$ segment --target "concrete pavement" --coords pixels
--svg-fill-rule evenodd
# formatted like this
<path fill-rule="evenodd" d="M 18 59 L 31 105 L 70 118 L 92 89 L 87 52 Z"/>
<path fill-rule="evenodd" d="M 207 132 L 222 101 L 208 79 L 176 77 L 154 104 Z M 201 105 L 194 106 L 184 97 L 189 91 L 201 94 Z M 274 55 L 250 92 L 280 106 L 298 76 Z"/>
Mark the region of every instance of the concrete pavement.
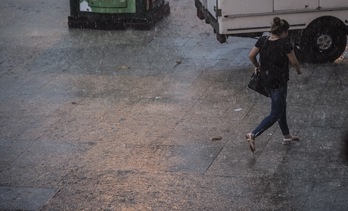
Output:
<path fill-rule="evenodd" d="M 348 58 L 347 54 L 332 64 L 313 65 L 303 64 L 304 74 L 298 77 L 292 69 L 288 100 L 288 116 L 291 132 L 301 138 L 301 142 L 287 146 L 281 145 L 281 134 L 276 124 L 256 141 L 256 154 L 251 153 L 244 137 L 270 110 L 270 100 L 255 93 L 245 87 L 253 69 L 246 55 L 256 40 L 247 38 L 229 38 L 229 44 L 219 44 L 215 38 L 211 28 L 197 18 L 193 2 L 186 0 L 170 1 L 171 15 L 149 31 L 115 31 L 69 30 L 66 23 L 69 10 L 69 1 L 13 1 L 5 0 L 0 8 L 0 210 L 346 210 L 348 206 L 348 168 L 344 161 L 342 137 L 347 130 Z M 210 139 L 220 136 L 222 140 L 214 141 Z"/>

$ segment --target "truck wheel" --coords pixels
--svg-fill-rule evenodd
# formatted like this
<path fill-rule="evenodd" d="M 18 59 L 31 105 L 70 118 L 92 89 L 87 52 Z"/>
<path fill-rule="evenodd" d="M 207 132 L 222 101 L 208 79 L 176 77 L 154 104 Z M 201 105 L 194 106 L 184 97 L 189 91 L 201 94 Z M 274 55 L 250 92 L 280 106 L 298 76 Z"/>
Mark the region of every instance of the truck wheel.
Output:
<path fill-rule="evenodd" d="M 306 62 L 312 63 L 316 63 L 333 62 L 342 55 L 346 47 L 347 41 L 347 36 L 345 30 L 345 25 L 340 21 L 334 18 L 330 17 L 325 17 L 317 20 L 311 23 L 304 31 L 300 39 L 300 48 L 297 52 L 299 56 L 299 60 Z"/>
<path fill-rule="evenodd" d="M 227 39 L 226 35 L 221 35 L 223 34 L 216 33 L 216 37 L 218 41 L 222 44 L 222 43 L 226 43 Z"/>

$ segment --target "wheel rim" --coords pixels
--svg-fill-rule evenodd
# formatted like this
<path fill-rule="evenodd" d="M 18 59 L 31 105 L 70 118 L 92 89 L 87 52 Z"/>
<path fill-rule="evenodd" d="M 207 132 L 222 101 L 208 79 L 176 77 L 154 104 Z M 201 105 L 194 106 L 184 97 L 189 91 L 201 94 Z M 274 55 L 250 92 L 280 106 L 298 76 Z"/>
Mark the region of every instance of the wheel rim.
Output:
<path fill-rule="evenodd" d="M 324 51 L 330 49 L 333 44 L 333 40 L 331 36 L 326 34 L 321 34 L 323 35 L 318 36 L 316 40 L 317 47 L 321 50 Z"/>

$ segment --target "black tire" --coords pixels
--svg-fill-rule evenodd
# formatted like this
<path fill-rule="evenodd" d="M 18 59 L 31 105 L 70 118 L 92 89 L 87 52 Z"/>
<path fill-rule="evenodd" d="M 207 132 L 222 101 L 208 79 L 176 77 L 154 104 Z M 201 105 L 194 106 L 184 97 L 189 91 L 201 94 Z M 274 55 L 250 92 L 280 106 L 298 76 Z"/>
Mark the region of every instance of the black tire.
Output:
<path fill-rule="evenodd" d="M 340 20 L 330 17 L 323 17 L 313 22 L 304 30 L 299 43 L 300 49 L 295 49 L 297 56 L 301 61 L 311 63 L 318 63 L 333 62 L 342 55 L 345 50 L 347 42 L 347 35 L 345 30 L 345 26 Z"/>
<path fill-rule="evenodd" d="M 226 35 L 221 35 L 223 34 L 216 33 L 216 37 L 218 41 L 222 44 L 222 43 L 226 43 L 227 39 Z"/>

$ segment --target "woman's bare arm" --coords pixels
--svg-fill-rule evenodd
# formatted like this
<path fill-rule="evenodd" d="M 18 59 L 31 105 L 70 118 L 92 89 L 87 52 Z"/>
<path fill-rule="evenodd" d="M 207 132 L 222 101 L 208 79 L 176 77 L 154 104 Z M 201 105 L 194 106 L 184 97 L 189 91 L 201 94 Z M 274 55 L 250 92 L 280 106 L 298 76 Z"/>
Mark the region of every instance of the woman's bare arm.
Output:
<path fill-rule="evenodd" d="M 301 71 L 300 65 L 293 50 L 291 52 L 287 54 L 287 55 L 292 66 L 294 66 L 294 67 L 299 75 L 302 74 L 302 69 Z"/>
<path fill-rule="evenodd" d="M 249 58 L 253 65 L 254 65 L 255 69 L 258 69 L 260 66 L 259 62 L 257 60 L 256 56 L 257 56 L 259 52 L 259 48 L 255 47 L 253 47 L 249 54 Z"/>

